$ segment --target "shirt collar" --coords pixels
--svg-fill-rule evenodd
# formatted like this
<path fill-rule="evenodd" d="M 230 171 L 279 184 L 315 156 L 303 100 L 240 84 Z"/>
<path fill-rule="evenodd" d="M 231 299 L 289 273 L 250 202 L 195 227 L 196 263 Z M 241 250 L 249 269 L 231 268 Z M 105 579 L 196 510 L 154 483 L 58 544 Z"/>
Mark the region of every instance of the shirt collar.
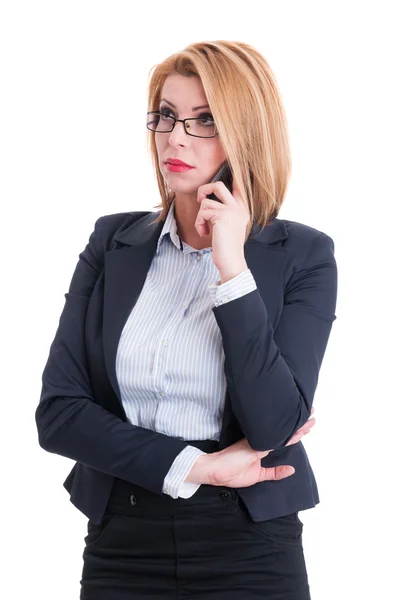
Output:
<path fill-rule="evenodd" d="M 169 208 L 167 216 L 165 220 L 164 225 L 160 234 L 157 245 L 157 252 L 166 234 L 170 234 L 170 239 L 179 250 L 182 250 L 182 243 L 177 233 L 177 225 L 174 213 L 175 200 L 174 198 Z"/>

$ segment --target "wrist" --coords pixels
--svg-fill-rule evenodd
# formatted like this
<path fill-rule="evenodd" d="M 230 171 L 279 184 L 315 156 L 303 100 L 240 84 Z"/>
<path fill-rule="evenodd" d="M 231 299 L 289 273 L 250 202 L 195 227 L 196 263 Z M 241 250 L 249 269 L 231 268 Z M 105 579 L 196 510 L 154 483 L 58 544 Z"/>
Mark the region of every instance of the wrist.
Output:
<path fill-rule="evenodd" d="M 199 456 L 184 481 L 197 484 L 209 484 L 212 460 L 212 454 L 204 454 Z"/>
<path fill-rule="evenodd" d="M 243 260 L 238 263 L 232 267 L 230 267 L 227 269 L 219 269 L 220 276 L 220 280 L 221 284 L 225 283 L 248 269 L 247 261 Z"/>

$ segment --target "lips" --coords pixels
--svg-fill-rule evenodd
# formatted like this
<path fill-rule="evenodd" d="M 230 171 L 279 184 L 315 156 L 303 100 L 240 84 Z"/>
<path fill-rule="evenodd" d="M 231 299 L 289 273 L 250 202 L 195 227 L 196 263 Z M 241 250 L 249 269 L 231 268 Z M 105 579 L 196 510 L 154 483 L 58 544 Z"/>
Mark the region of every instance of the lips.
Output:
<path fill-rule="evenodd" d="M 166 159 L 165 164 L 169 163 L 170 164 L 178 166 L 190 167 L 193 168 L 192 166 L 184 162 L 177 159 Z"/>

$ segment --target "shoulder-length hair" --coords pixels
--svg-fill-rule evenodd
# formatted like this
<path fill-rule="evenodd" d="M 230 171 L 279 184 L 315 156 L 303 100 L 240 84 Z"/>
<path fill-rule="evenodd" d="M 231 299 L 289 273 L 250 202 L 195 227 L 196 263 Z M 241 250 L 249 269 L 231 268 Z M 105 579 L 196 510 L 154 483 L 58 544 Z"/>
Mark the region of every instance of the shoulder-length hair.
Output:
<path fill-rule="evenodd" d="M 244 201 L 249 210 L 250 218 L 247 228 L 246 241 L 254 224 L 259 224 L 262 230 L 279 213 L 291 174 L 291 159 L 286 116 L 274 74 L 264 57 L 254 48 L 246 43 L 220 40 L 194 43 L 173 54 L 152 68 L 148 88 L 148 111 L 158 110 L 164 81 L 170 75 L 199 76 L 219 134 L 221 143 Z M 166 218 L 170 205 L 175 196 L 167 186 L 159 167 L 154 132 L 148 129 L 148 147 L 156 174 L 162 202 L 155 206 L 162 209 L 155 223 Z"/>

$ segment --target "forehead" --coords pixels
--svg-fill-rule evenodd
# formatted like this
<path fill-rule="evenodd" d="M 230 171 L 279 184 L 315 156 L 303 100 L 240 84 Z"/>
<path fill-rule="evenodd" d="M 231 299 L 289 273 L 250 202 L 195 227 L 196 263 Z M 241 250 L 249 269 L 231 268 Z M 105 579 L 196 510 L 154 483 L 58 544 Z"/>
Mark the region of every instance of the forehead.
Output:
<path fill-rule="evenodd" d="M 205 104 L 207 101 L 201 81 L 198 76 L 192 76 L 188 77 L 178 74 L 174 74 L 167 77 L 163 85 L 161 93 L 161 98 L 165 98 L 178 106 L 189 108 L 195 105 L 201 104 Z"/>

